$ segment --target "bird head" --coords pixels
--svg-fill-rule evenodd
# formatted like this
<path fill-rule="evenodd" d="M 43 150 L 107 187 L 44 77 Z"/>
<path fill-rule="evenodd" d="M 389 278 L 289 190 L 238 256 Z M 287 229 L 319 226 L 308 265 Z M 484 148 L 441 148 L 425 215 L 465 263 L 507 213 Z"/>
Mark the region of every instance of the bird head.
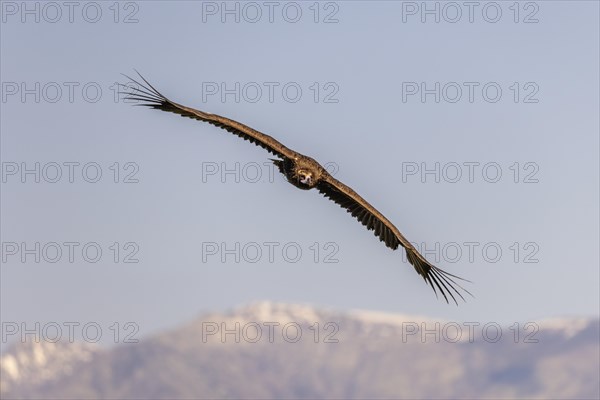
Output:
<path fill-rule="evenodd" d="M 298 178 L 301 183 L 308 186 L 313 186 L 314 183 L 313 178 L 313 173 L 307 170 L 302 169 L 298 169 L 297 174 Z"/>

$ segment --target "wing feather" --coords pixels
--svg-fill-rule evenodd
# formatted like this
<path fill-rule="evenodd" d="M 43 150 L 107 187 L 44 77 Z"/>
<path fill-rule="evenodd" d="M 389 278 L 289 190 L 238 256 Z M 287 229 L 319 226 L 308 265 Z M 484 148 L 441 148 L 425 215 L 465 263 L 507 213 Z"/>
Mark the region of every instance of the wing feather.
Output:
<path fill-rule="evenodd" d="M 401 246 L 405 249 L 408 261 L 432 288 L 437 297 L 439 291 L 448 303 L 450 299 L 458 305 L 455 294 L 463 300 L 465 300 L 459 289 L 471 295 L 472 294 L 453 279 L 465 281 L 467 280 L 451 274 L 433 265 L 422 256 L 416 249 L 387 218 L 365 200 L 352 189 L 326 173 L 321 179 L 317 187 L 320 193 L 344 208 L 360 221 L 369 230 L 373 230 L 375 235 L 388 247 L 394 250 Z"/>
<path fill-rule="evenodd" d="M 121 85 L 125 91 L 120 93 L 126 94 L 125 99 L 132 100 L 141 101 L 140 105 L 178 114 L 182 116 L 206 122 L 223 129 L 265 149 L 275 155 L 285 158 L 292 158 L 296 156 L 296 153 L 282 144 L 271 136 L 264 134 L 241 123 L 219 115 L 205 112 L 178 104 L 168 99 L 152 86 L 144 77 L 140 75 L 142 83 L 130 77 L 125 75 L 129 79 L 139 87 Z"/>

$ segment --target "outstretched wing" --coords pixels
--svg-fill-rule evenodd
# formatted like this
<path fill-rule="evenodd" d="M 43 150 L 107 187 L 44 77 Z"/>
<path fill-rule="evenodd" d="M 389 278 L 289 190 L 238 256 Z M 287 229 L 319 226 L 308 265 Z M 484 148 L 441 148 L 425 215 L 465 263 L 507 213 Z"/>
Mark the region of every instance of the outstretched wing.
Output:
<path fill-rule="evenodd" d="M 458 304 L 453 293 L 456 293 L 464 302 L 464 298 L 457 288 L 471 294 L 453 279 L 466 280 L 446 272 L 427 261 L 387 218 L 349 187 L 326 173 L 317 185 L 317 189 L 328 198 L 338 204 L 349 212 L 370 230 L 374 230 L 374 234 L 391 249 L 396 250 L 399 245 L 405 248 L 408 260 L 418 273 L 430 284 L 437 296 L 436 286 L 448 303 L 448 295 Z"/>
<path fill-rule="evenodd" d="M 145 85 L 125 75 L 125 76 L 140 87 L 121 85 L 126 92 L 120 92 L 126 95 L 125 99 L 144 102 L 140 105 L 175 113 L 182 116 L 206 122 L 226 130 L 267 150 L 273 154 L 286 158 L 294 158 L 296 153 L 282 144 L 271 136 L 262 133 L 238 122 L 219 115 L 208 113 L 181 105 L 168 99 L 159 92 L 145 79 L 140 75 Z"/>

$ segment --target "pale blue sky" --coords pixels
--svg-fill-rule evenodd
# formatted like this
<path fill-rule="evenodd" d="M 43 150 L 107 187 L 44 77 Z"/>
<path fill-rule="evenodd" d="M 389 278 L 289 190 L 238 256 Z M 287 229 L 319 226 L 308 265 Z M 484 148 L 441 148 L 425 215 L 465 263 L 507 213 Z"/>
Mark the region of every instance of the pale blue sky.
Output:
<path fill-rule="evenodd" d="M 270 24 L 266 6 L 261 6 L 262 18 L 252 24 L 255 10 L 240 5 L 240 22 L 221 21 L 221 2 L 139 2 L 121 3 L 116 23 L 113 2 L 100 2 L 101 20 L 91 24 L 95 10 L 84 3 L 74 10 L 72 23 L 65 7 L 56 23 L 56 10 L 40 8 L 40 23 L 21 9 L 21 2 L 3 2 L 1 32 L 2 130 L 2 215 L 1 320 L 22 322 L 75 321 L 136 321 L 144 335 L 184 322 L 206 310 L 220 310 L 256 300 L 298 302 L 343 309 L 355 308 L 423 315 L 457 321 L 510 322 L 566 315 L 599 315 L 598 111 L 599 107 L 598 3 L 593 1 L 520 3 L 517 24 L 513 2 L 498 2 L 502 15 L 497 23 L 487 22 L 494 10 L 480 2 L 469 23 L 467 7 L 458 23 L 448 23 L 454 10 L 442 8 L 440 23 L 407 13 L 422 2 L 321 2 L 316 24 L 314 2 L 298 3 L 303 15 L 293 24 L 295 6 L 278 2 Z M 134 67 L 167 96 L 180 103 L 231 117 L 273 136 L 294 149 L 340 168 L 336 175 L 379 209 L 413 242 L 468 250 L 464 242 L 478 242 L 472 263 L 465 252 L 455 263 L 450 251 L 436 265 L 473 281 L 467 287 L 476 297 L 458 307 L 443 304 L 405 261 L 401 252 L 392 252 L 336 205 L 313 191 L 299 192 L 278 175 L 271 181 L 266 175 L 256 183 L 202 175 L 212 165 L 260 167 L 267 174 L 268 153 L 210 125 L 114 101 L 114 82 L 125 81 L 119 73 L 133 74 Z M 65 253 L 56 263 L 34 262 L 31 254 L 24 264 L 9 242 L 43 246 L 51 242 L 80 242 L 73 264 Z M 255 263 L 208 255 L 203 263 L 202 242 L 259 243 L 264 255 Z M 25 181 L 11 173 L 13 166 L 33 168 L 37 161 L 50 178 L 54 162 L 62 165 L 63 178 L 57 183 Z M 98 163 L 103 175 L 98 183 L 85 182 L 77 165 L 73 184 L 68 182 L 66 162 Z M 201 92 L 213 83 L 248 87 L 239 102 Z M 139 264 L 122 263 L 126 250 L 121 249 L 118 264 L 112 261 L 111 243 L 137 243 Z M 402 92 L 423 82 L 429 88 L 447 85 L 439 102 Z M 431 176 L 401 175 L 413 166 L 432 168 L 437 162 L 445 173 L 437 184 Z M 104 252 L 97 264 L 82 260 L 80 248 L 87 242 L 97 242 Z M 303 255 L 297 263 L 285 261 L 280 248 L 297 242 Z M 480 174 L 483 164 L 501 168 L 502 177 L 494 184 Z M 481 89 L 485 84 L 503 90 L 498 102 L 485 101 Z M 281 89 L 286 85 L 303 90 L 298 102 L 287 101 Z M 500 248 L 503 254 L 496 263 L 482 257 L 481 248 Z M 267 259 L 265 242 L 279 242 L 273 263 Z M 34 89 L 39 81 L 39 104 L 32 93 L 21 99 L 22 89 Z M 135 162 L 137 183 L 123 183 L 124 173 L 133 171 Z M 477 163 L 473 182 L 468 182 L 466 163 Z M 325 263 L 323 257 L 334 248 L 339 263 Z M 450 183 L 458 163 L 464 176 L 456 183 Z M 463 88 L 463 97 L 453 104 L 456 86 Z M 114 162 L 119 162 L 119 183 L 114 183 Z M 62 97 L 52 104 L 57 85 L 62 88 Z M 273 102 L 268 101 L 268 85 L 275 87 Z M 473 103 L 467 99 L 469 84 L 474 87 Z M 97 86 L 103 91 L 97 102 L 92 102 Z M 256 85 L 265 90 L 254 103 Z M 313 242 L 321 247 L 315 264 Z M 68 85 L 74 87 L 73 102 L 69 101 Z M 122 23 L 129 13 L 136 23 Z M 322 23 L 328 15 L 338 23 Z M 539 262 L 524 262 L 528 254 Z M 524 23 L 526 16 L 539 22 Z"/>

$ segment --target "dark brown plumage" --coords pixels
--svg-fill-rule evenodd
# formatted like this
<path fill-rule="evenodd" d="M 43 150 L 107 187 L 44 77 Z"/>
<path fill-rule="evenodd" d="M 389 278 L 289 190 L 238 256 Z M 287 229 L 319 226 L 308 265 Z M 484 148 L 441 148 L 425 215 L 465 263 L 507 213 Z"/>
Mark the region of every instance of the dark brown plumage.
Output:
<path fill-rule="evenodd" d="M 129 77 L 126 77 L 139 86 L 138 88 L 122 85 L 126 90 L 127 99 L 141 101 L 141 105 L 177 114 L 209 123 L 226 130 L 265 149 L 280 159 L 271 159 L 289 182 L 298 188 L 307 190 L 315 188 L 326 197 L 338 204 L 375 234 L 388 247 L 395 250 L 401 245 L 406 251 L 408 260 L 415 269 L 433 289 L 437 296 L 436 286 L 448 303 L 450 297 L 458 305 L 455 294 L 464 299 L 457 287 L 465 292 L 471 294 L 453 279 L 465 280 L 436 267 L 424 258 L 390 221 L 352 189 L 333 177 L 315 160 L 288 148 L 272 137 L 262 133 L 236 121 L 214 114 L 208 113 L 181 105 L 168 99 L 159 92 L 145 79 L 140 75 L 145 85 Z"/>

